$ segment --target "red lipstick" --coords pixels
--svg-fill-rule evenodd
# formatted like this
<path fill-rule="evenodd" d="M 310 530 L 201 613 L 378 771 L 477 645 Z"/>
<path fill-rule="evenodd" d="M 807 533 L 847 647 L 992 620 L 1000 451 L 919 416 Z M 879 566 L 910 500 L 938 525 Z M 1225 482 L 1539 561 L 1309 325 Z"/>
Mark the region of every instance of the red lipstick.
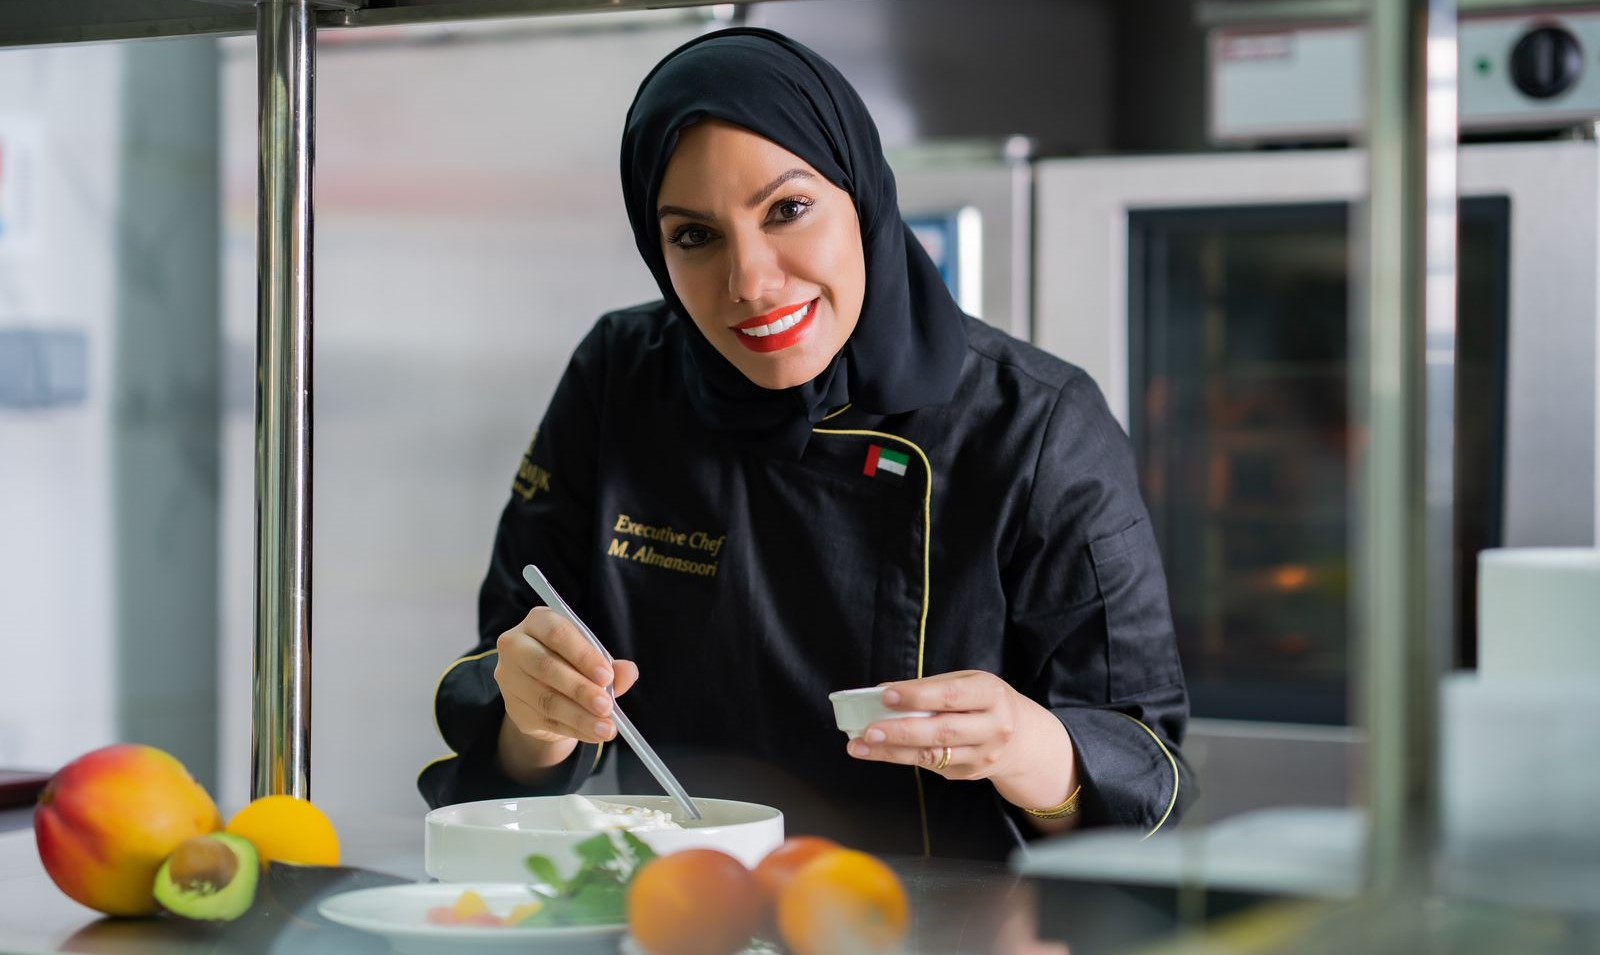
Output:
<path fill-rule="evenodd" d="M 743 322 L 734 327 L 734 334 L 742 345 L 755 352 L 768 353 L 782 350 L 799 342 L 809 331 L 813 325 L 819 298 L 782 308 Z M 743 330 L 769 325 L 784 319 L 810 306 L 805 315 L 797 324 L 781 332 L 760 337 L 749 336 Z"/>
<path fill-rule="evenodd" d="M 810 302 L 803 302 L 783 307 L 766 314 L 742 322 L 735 326 L 736 329 L 747 329 L 773 323 L 805 307 Z"/>

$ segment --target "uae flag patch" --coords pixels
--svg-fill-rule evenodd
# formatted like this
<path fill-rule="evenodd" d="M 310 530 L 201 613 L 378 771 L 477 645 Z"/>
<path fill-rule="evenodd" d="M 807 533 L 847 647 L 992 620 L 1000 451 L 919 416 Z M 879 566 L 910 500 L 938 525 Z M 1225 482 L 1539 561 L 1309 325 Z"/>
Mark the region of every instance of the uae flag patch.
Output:
<path fill-rule="evenodd" d="M 876 477 L 881 471 L 903 477 L 906 473 L 909 462 L 909 455 L 876 445 L 869 446 L 863 473 L 869 477 Z"/>

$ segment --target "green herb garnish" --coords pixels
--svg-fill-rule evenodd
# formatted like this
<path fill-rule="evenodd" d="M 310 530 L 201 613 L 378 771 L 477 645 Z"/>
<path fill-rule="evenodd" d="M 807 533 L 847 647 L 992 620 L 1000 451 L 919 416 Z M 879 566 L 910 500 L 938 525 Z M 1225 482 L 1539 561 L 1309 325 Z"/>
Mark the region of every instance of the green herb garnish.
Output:
<path fill-rule="evenodd" d="M 610 830 L 580 843 L 574 848 L 581 861 L 580 869 L 568 880 L 561 879 L 554 863 L 546 857 L 538 855 L 529 856 L 524 863 L 533 877 L 532 890 L 545 897 L 545 906 L 521 925 L 527 926 L 558 926 L 619 924 L 626 921 L 626 894 L 633 877 L 646 864 L 658 856 L 648 845 L 630 832 L 623 830 Z"/>

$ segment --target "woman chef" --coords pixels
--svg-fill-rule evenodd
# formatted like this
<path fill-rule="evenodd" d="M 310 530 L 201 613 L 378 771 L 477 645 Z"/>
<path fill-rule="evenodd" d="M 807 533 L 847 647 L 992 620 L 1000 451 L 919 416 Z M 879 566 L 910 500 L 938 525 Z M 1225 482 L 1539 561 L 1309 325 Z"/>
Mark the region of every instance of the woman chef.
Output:
<path fill-rule="evenodd" d="M 1192 791 L 1180 748 L 1188 710 L 1160 564 L 1126 439 L 1085 373 L 962 314 L 903 221 L 875 127 L 857 94 L 831 65 L 782 34 L 738 27 L 697 38 L 670 54 L 645 78 L 626 120 L 620 163 L 628 216 L 664 300 L 604 315 L 576 350 L 526 454 L 501 520 L 479 602 L 479 644 L 441 677 L 435 703 L 438 726 L 455 755 L 425 767 L 418 784 L 430 804 L 575 790 L 594 771 L 615 735 L 607 684 L 692 795 L 753 800 L 783 809 L 788 833 L 821 833 L 870 851 L 1000 858 L 1028 838 L 1082 824 L 1158 828 L 1173 821 Z M 854 742 L 836 729 L 829 692 L 887 683 L 889 705 L 934 716 L 880 721 Z M 613 666 L 531 592 L 520 571 L 535 563 L 617 658 Z M 625 747 L 617 756 L 621 792 L 660 791 Z"/>

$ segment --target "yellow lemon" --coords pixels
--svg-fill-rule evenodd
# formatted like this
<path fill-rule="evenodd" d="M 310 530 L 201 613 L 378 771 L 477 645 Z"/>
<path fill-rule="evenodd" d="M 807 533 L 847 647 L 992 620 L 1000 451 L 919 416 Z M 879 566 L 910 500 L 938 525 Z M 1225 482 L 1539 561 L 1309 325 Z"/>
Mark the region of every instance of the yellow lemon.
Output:
<path fill-rule="evenodd" d="M 341 862 L 337 832 L 328 817 L 309 801 L 289 795 L 271 795 L 256 799 L 237 813 L 227 824 L 225 831 L 248 840 L 256 847 L 264 862 L 280 862 L 302 865 L 334 866 Z"/>

